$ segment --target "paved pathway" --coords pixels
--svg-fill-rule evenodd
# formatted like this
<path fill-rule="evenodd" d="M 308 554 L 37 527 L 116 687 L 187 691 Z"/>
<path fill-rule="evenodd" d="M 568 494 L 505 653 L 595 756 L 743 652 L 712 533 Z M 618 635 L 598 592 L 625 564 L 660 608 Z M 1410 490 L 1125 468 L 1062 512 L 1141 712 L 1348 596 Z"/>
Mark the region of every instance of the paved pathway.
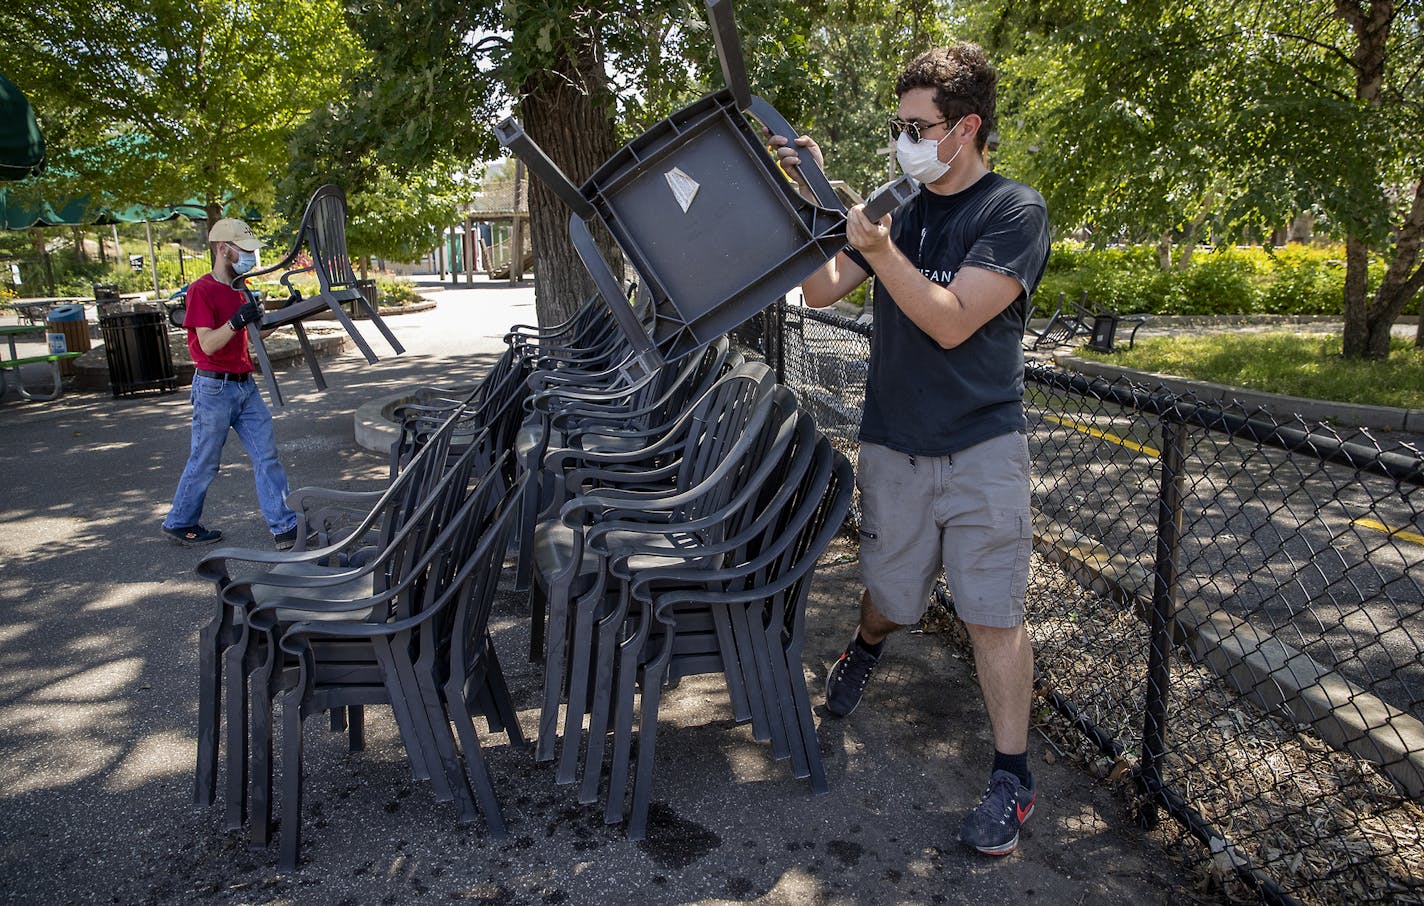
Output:
<path fill-rule="evenodd" d="M 959 813 L 977 798 L 991 746 L 970 668 L 932 634 L 898 637 L 864 705 L 847 721 L 817 716 L 832 793 L 817 798 L 730 718 L 719 682 L 693 677 L 665 695 L 653 831 L 647 844 L 632 844 L 546 770 L 491 737 L 488 752 L 512 832 L 509 841 L 490 841 L 481 827 L 458 828 L 450 807 L 435 802 L 427 784 L 412 783 L 385 709 L 372 708 L 367 751 L 348 755 L 344 743 L 310 720 L 306 868 L 292 877 L 277 873 L 275 851 L 249 852 L 240 837 L 222 832 L 216 813 L 193 811 L 189 800 L 194 749 L 196 633 L 214 611 L 213 591 L 191 573 L 197 551 L 175 546 L 156 532 L 187 450 L 187 394 L 111 400 L 107 394 L 70 394 L 52 404 L 0 405 L 0 469 L 6 477 L 0 537 L 0 901 L 19 903 L 446 903 L 457 900 L 515 904 L 737 902 L 817 904 L 1023 901 L 1049 903 L 1185 904 L 1192 884 L 1136 832 L 1121 798 L 1064 760 L 1048 763 L 1036 738 L 1033 751 L 1044 794 L 1018 854 L 995 862 L 961 850 L 953 841 Z M 509 323 L 534 321 L 531 290 L 483 287 L 443 291 L 436 310 L 391 319 L 409 354 L 369 366 L 352 352 L 323 363 L 332 389 L 318 394 L 299 364 L 282 372 L 290 406 L 277 416 L 277 437 L 294 484 L 365 489 L 380 485 L 386 464 L 352 442 L 352 413 L 362 402 L 412 384 L 470 380 L 492 360 Z M 859 585 L 850 552 L 837 547 L 819 578 L 808 614 L 807 678 L 815 697 L 853 622 Z M 231 443 L 204 516 L 236 545 L 265 546 L 245 456 Z M 520 653 L 528 643 L 525 602 L 506 590 L 493 624 L 526 731 L 533 731 L 538 677 Z"/>

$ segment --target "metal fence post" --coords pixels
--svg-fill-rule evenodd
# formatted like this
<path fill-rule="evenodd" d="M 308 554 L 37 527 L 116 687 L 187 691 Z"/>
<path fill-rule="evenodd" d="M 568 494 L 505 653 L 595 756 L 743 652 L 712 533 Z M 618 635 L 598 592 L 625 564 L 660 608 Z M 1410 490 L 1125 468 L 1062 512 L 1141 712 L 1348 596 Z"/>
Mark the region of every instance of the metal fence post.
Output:
<path fill-rule="evenodd" d="M 1149 631 L 1149 655 L 1144 709 L 1145 715 L 1141 761 L 1137 781 L 1143 800 L 1138 819 L 1145 826 L 1154 826 L 1158 818 L 1157 809 L 1164 787 L 1161 774 L 1161 760 L 1166 755 L 1167 715 L 1174 616 L 1178 578 L 1178 560 L 1182 515 L 1185 427 L 1168 412 L 1162 419 L 1161 475 L 1158 496 L 1157 537 Z"/>
<path fill-rule="evenodd" d="M 784 295 L 766 312 L 767 316 L 771 318 L 771 312 L 775 312 L 776 316 L 772 318 L 774 325 L 774 332 L 767 332 L 774 349 L 771 356 L 777 382 L 784 385 L 786 381 L 784 344 L 784 323 L 787 305 Z"/>

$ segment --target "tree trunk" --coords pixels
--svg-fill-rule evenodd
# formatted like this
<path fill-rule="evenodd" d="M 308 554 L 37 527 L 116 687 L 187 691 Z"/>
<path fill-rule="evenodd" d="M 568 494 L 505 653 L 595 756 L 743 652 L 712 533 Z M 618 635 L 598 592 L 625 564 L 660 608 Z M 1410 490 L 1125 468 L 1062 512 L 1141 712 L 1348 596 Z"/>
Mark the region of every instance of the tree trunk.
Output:
<path fill-rule="evenodd" d="M 205 204 L 205 210 L 207 215 L 206 232 L 210 232 L 213 226 L 218 220 L 222 218 L 222 206 L 215 202 L 210 201 Z M 214 249 L 212 243 L 207 243 L 208 252 L 210 260 L 210 265 L 215 265 L 216 261 Z M 180 244 L 180 271 L 181 269 L 181 242 Z M 206 234 L 203 239 L 206 241 Z"/>
<path fill-rule="evenodd" d="M 52 262 L 48 250 L 44 232 L 38 228 L 31 228 L 30 233 L 33 246 L 40 260 L 43 275 L 48 295 L 55 296 L 56 290 Z"/>
<path fill-rule="evenodd" d="M 520 111 L 525 131 L 574 184 L 579 185 L 620 147 L 611 115 L 612 105 L 602 71 L 588 48 L 580 48 L 576 59 L 563 58 L 555 71 L 540 73 L 523 86 Z M 543 181 L 531 175 L 529 189 L 530 228 L 536 275 L 536 310 L 541 326 L 564 322 L 594 290 L 593 282 L 575 250 L 568 233 L 569 209 Z M 623 273 L 623 257 L 604 229 L 593 230 L 600 248 L 616 276 Z"/>
<path fill-rule="evenodd" d="M 1369 345 L 1369 329 L 1366 298 L 1368 282 L 1368 249 L 1364 241 L 1350 236 L 1346 242 L 1346 270 L 1343 305 L 1344 324 L 1343 329 L 1343 353 L 1346 358 L 1362 358 L 1366 356 Z"/>

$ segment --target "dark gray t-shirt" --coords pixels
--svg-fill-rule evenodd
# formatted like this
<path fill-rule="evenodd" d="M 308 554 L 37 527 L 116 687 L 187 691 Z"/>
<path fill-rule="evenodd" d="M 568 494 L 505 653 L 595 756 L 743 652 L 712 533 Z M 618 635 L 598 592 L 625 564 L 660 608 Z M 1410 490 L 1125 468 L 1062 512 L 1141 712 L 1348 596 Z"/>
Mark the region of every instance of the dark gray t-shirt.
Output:
<path fill-rule="evenodd" d="M 1051 249 L 1046 206 L 1038 191 L 991 172 L 963 191 L 946 197 L 924 190 L 893 217 L 892 240 L 930 281 L 946 287 L 961 267 L 973 266 L 1013 276 L 1025 291 L 962 344 L 947 351 L 905 316 L 879 282 L 875 284 L 873 342 L 860 439 L 913 455 L 946 456 L 1005 433 L 1027 431 L 1022 401 L 1024 387 L 1022 340 L 1030 294 L 1041 279 Z M 856 249 L 846 248 L 850 258 L 866 272 L 874 272 Z"/>

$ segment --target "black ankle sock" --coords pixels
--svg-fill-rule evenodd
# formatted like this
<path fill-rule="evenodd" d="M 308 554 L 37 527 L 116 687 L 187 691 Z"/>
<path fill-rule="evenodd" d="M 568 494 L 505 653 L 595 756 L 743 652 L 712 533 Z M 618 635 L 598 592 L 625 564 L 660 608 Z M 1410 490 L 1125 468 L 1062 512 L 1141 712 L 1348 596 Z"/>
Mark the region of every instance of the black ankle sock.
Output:
<path fill-rule="evenodd" d="M 856 645 L 878 658 L 881 654 L 885 643 L 884 639 L 873 645 L 869 644 L 857 631 L 855 642 Z"/>
<path fill-rule="evenodd" d="M 993 771 L 1003 770 L 1016 775 L 1023 786 L 1028 787 L 1032 786 L 1032 777 L 1028 769 L 1027 752 L 1014 755 L 1008 755 L 996 750 L 994 756 Z"/>

